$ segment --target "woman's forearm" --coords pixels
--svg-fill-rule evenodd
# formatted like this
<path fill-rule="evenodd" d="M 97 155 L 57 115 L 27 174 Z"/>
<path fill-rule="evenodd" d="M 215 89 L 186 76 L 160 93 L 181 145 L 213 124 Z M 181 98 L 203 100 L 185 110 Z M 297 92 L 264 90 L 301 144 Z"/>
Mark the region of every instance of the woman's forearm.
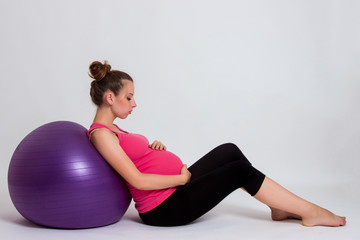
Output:
<path fill-rule="evenodd" d="M 191 180 L 191 173 L 188 171 L 187 166 L 185 163 L 182 167 L 180 174 L 176 175 L 168 175 L 150 174 L 146 174 L 139 172 L 131 179 L 133 180 L 131 184 L 136 188 L 142 190 L 154 190 L 163 189 L 184 185 Z"/>
<path fill-rule="evenodd" d="M 153 190 L 164 189 L 186 184 L 188 180 L 187 179 L 183 174 L 175 175 L 168 175 L 148 174 L 141 174 L 141 175 L 136 184 L 134 187 L 140 190 Z"/>

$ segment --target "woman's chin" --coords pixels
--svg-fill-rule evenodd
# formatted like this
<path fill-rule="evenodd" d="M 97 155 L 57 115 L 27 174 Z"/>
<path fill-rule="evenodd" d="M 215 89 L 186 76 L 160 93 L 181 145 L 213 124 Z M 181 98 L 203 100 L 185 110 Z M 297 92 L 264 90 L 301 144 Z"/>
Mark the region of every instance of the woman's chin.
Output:
<path fill-rule="evenodd" d="M 118 117 L 121 119 L 125 119 L 130 115 L 128 114 L 121 116 Z"/>

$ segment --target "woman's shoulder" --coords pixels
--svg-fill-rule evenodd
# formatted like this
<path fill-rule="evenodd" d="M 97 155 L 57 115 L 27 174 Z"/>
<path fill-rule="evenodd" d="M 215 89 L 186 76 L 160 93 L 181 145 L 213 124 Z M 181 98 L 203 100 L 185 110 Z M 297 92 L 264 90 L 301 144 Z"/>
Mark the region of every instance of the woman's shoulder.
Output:
<path fill-rule="evenodd" d="M 115 133 L 117 136 L 119 132 L 105 125 L 100 123 L 94 122 L 90 127 L 88 131 L 88 136 L 90 136 L 95 130 L 104 129 L 106 130 L 104 131 L 109 131 Z M 116 128 L 119 128 L 116 126 L 115 124 Z"/>
<path fill-rule="evenodd" d="M 117 138 L 116 134 L 108 129 L 104 128 L 96 128 L 91 131 L 89 131 L 89 138 L 90 140 L 95 139 L 114 139 L 115 136 Z"/>
<path fill-rule="evenodd" d="M 87 133 L 87 134 L 89 138 L 93 143 L 101 141 L 102 142 L 114 141 L 115 140 L 119 141 L 118 138 L 118 134 L 114 131 L 105 125 L 98 123 L 94 122 L 90 127 L 90 128 Z"/>

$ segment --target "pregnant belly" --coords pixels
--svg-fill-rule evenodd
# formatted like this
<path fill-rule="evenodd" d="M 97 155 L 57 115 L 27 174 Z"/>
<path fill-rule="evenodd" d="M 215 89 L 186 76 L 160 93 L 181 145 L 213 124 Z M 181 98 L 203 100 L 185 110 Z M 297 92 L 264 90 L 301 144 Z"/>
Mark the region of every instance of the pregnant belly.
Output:
<path fill-rule="evenodd" d="M 141 173 L 146 173 L 166 175 L 175 175 L 180 174 L 183 164 L 180 158 L 176 155 L 168 151 L 162 150 L 152 150 L 151 148 L 151 151 L 135 164 Z"/>

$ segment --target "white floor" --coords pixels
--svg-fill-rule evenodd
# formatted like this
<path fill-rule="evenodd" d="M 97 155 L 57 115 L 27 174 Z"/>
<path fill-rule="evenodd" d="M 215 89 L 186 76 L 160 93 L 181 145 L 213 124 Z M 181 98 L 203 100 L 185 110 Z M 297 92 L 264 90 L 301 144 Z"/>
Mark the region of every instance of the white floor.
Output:
<path fill-rule="evenodd" d="M 1 239 L 33 239 L 40 240 L 45 239 L 60 240 L 83 239 L 135 239 L 188 239 L 242 239 L 335 239 L 360 239 L 360 209 L 358 205 L 360 194 L 357 188 L 348 183 L 342 183 L 337 185 L 331 184 L 324 186 L 287 186 L 292 191 L 303 197 L 327 208 L 334 212 L 347 217 L 348 221 L 347 226 L 338 228 L 324 227 L 314 227 L 310 228 L 302 226 L 299 221 L 291 220 L 276 222 L 271 221 L 267 207 L 259 203 L 241 191 L 235 192 L 209 213 L 193 223 L 186 226 L 165 228 L 147 226 L 141 223 L 132 204 L 122 219 L 117 223 L 107 226 L 98 228 L 81 230 L 62 230 L 40 227 L 25 220 L 14 208 L 6 190 L 1 191 L 1 208 L 0 225 Z M 352 191 L 355 187 L 357 191 Z"/>

